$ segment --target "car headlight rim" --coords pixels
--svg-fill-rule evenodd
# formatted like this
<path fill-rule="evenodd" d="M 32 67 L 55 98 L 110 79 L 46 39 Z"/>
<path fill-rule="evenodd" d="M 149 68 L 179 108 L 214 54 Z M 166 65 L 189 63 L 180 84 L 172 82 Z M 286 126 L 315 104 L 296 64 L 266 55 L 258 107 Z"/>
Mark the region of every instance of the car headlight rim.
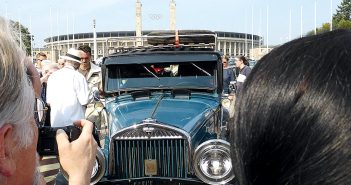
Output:
<path fill-rule="evenodd" d="M 234 177 L 233 169 L 231 161 L 230 152 L 230 144 L 226 141 L 219 139 L 214 139 L 205 142 L 200 145 L 195 149 L 194 158 L 194 167 L 196 175 L 199 179 L 206 183 L 211 184 L 223 184 L 227 183 L 233 179 Z M 221 168 L 218 169 L 225 172 L 219 172 L 222 174 L 213 175 L 207 172 L 214 169 L 210 169 L 209 164 L 213 164 L 215 162 L 212 157 L 211 154 L 215 155 L 219 154 L 222 156 L 216 156 L 218 160 L 215 161 L 219 164 L 221 164 Z M 210 160 L 203 160 L 206 156 L 210 156 Z M 207 162 L 207 166 L 200 166 Z M 207 169 L 208 171 L 206 171 L 206 167 Z"/>
<path fill-rule="evenodd" d="M 222 108 L 223 106 L 224 108 L 229 110 L 230 108 L 231 102 L 229 98 L 223 98 L 221 101 Z"/>

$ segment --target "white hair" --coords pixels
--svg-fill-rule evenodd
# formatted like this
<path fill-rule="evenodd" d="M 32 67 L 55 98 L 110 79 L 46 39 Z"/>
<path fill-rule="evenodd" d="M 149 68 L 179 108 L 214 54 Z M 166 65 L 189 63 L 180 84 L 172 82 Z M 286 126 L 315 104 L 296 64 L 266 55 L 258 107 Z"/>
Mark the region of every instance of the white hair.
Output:
<path fill-rule="evenodd" d="M 46 71 L 47 70 L 53 72 L 51 71 L 59 70 L 59 67 L 57 63 L 52 62 L 47 64 L 42 65 L 42 72 Z"/>
<path fill-rule="evenodd" d="M 28 147 L 34 140 L 33 136 L 34 134 L 30 122 L 33 121 L 34 111 L 34 92 L 31 86 L 30 80 L 26 74 L 26 70 L 24 61 L 26 57 L 25 53 L 18 43 L 18 37 L 15 36 L 8 22 L 4 18 L 0 17 L 0 90 L 0 128 L 6 123 L 14 125 L 14 138 L 17 142 L 17 147 L 22 148 Z"/>

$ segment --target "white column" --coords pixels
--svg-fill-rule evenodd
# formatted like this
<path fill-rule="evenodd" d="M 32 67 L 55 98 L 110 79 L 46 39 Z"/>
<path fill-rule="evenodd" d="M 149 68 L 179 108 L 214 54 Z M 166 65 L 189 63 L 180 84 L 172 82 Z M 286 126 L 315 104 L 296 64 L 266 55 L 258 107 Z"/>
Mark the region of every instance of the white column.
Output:
<path fill-rule="evenodd" d="M 226 55 L 227 55 L 227 43 L 228 42 L 224 41 L 223 54 Z"/>
<path fill-rule="evenodd" d="M 237 42 L 234 42 L 234 56 L 237 56 Z"/>

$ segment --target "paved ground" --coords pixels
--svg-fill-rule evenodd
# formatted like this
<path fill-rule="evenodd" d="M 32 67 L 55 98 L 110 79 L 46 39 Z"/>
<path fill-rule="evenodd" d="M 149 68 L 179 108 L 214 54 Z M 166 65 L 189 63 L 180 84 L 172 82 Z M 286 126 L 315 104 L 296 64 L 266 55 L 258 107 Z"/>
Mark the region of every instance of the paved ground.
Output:
<path fill-rule="evenodd" d="M 48 185 L 54 185 L 55 179 L 60 167 L 60 166 L 56 157 L 57 156 L 46 156 L 40 161 L 40 165 L 39 169 L 41 173 L 42 173 L 47 184 Z"/>

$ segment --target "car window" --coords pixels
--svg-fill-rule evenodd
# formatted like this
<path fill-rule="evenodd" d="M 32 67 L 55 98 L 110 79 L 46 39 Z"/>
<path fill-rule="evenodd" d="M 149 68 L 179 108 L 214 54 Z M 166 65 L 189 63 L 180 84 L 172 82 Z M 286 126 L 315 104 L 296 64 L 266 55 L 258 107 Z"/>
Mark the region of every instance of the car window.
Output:
<path fill-rule="evenodd" d="M 208 62 L 202 61 L 200 62 L 190 62 L 168 63 L 153 63 L 112 65 L 108 66 L 107 91 L 117 91 L 125 89 L 146 88 L 214 88 L 216 84 L 215 80 L 217 65 L 217 63 L 212 61 Z"/>

